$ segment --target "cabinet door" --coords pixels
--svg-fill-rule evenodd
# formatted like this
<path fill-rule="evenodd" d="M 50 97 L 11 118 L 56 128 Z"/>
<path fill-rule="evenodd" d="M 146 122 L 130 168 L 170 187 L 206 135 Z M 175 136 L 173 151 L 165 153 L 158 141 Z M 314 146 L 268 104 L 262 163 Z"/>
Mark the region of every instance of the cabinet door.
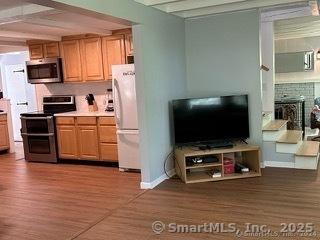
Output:
<path fill-rule="evenodd" d="M 85 81 L 91 81 L 102 80 L 104 79 L 103 68 L 102 55 L 101 42 L 101 38 L 90 38 L 86 39 L 82 39 L 81 42 L 81 55 L 82 67 L 83 77 Z"/>
<path fill-rule="evenodd" d="M 118 153 L 117 144 L 107 143 L 102 143 L 100 144 L 101 150 L 101 160 L 104 161 L 111 161 L 113 162 L 118 161 Z"/>
<path fill-rule="evenodd" d="M 47 43 L 43 45 L 44 57 L 47 58 L 59 57 L 60 56 L 59 47 L 59 43 L 57 42 L 53 42 L 51 43 Z"/>
<path fill-rule="evenodd" d="M 116 35 L 114 36 L 104 37 L 102 41 L 103 49 L 103 56 L 104 70 L 104 74 L 106 79 L 112 79 L 112 73 L 111 66 L 114 65 L 118 65 L 125 64 L 125 50 L 124 39 L 124 35 Z"/>
<path fill-rule="evenodd" d="M 77 159 L 78 157 L 77 140 L 76 127 L 72 125 L 61 125 L 57 126 L 57 136 L 58 148 L 59 156 L 60 158 L 69 159 Z"/>
<path fill-rule="evenodd" d="M 43 47 L 42 44 L 36 44 L 34 45 L 29 45 L 29 51 L 30 59 L 40 59 L 44 57 L 43 51 Z"/>
<path fill-rule="evenodd" d="M 0 150 L 4 150 L 9 149 L 9 142 L 8 129 L 7 122 L 5 121 L 1 121 L 0 124 Z"/>
<path fill-rule="evenodd" d="M 107 143 L 117 143 L 116 128 L 116 126 L 100 126 L 99 129 L 100 138 L 100 142 Z"/>
<path fill-rule="evenodd" d="M 80 44 L 79 40 L 73 40 L 69 41 L 62 41 L 61 44 L 61 56 L 63 61 L 64 71 L 64 81 L 67 82 L 77 82 L 82 81 L 81 59 L 80 50 Z"/>
<path fill-rule="evenodd" d="M 97 130 L 97 126 L 78 126 L 78 137 L 79 151 L 79 155 L 80 159 L 93 160 L 98 160 L 99 158 L 98 136 Z"/>
<path fill-rule="evenodd" d="M 126 42 L 125 40 L 126 48 L 126 56 L 134 55 L 133 54 L 133 35 L 131 34 L 126 34 L 125 36 Z"/>

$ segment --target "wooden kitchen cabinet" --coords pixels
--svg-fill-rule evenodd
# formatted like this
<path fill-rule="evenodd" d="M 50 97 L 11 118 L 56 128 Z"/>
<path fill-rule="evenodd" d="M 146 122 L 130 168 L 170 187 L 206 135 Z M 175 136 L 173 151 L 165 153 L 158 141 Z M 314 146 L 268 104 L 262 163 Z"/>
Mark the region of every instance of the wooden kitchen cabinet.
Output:
<path fill-rule="evenodd" d="M 134 50 L 133 43 L 133 37 L 132 33 L 128 33 L 130 34 L 126 34 L 125 37 L 126 52 L 126 56 L 132 56 L 133 54 L 133 48 Z"/>
<path fill-rule="evenodd" d="M 99 126 L 100 140 L 101 142 L 106 143 L 117 143 L 116 130 L 116 126 Z"/>
<path fill-rule="evenodd" d="M 102 48 L 101 39 L 102 38 L 99 37 L 95 38 L 80 39 L 81 47 L 81 55 L 82 71 L 83 79 L 86 81 L 92 81 L 103 80 L 104 78 L 103 64 L 102 55 Z"/>
<path fill-rule="evenodd" d="M 59 43 L 57 42 L 49 42 L 51 43 L 47 43 L 43 44 L 43 53 L 45 58 L 51 58 L 58 57 L 60 56 Z"/>
<path fill-rule="evenodd" d="M 56 117 L 58 147 L 59 157 L 63 159 L 93 160 L 109 161 L 113 162 L 118 160 L 117 146 L 116 129 L 114 117 L 95 117 L 91 116 L 83 117 L 69 117 Z"/>
<path fill-rule="evenodd" d="M 8 129 L 7 119 L 7 115 L 0 115 L 0 151 L 7 150 L 10 148 L 9 138 Z"/>
<path fill-rule="evenodd" d="M 85 34 L 62 37 L 62 41 L 58 42 L 35 40 L 28 40 L 27 43 L 29 47 L 30 59 L 37 59 L 58 57 L 62 58 L 64 78 L 64 82 L 83 82 L 112 80 L 112 65 L 119 65 L 131 62 L 132 58 L 129 60 L 128 56 L 133 56 L 133 41 L 131 29 L 114 30 L 112 36 L 101 36 L 94 34 Z"/>
<path fill-rule="evenodd" d="M 100 117 L 99 120 L 99 131 L 100 137 L 99 135 L 100 149 L 100 157 L 102 161 L 107 161 L 114 162 L 118 161 L 118 153 L 117 142 L 116 127 L 114 117 Z"/>
<path fill-rule="evenodd" d="M 80 159 L 95 160 L 99 160 L 99 152 L 98 139 L 98 135 L 97 126 L 78 126 L 77 129 L 78 135 L 79 155 Z"/>
<path fill-rule="evenodd" d="M 81 60 L 80 45 L 80 41 L 78 40 L 72 40 L 68 41 L 62 41 L 60 45 L 60 48 L 63 65 L 64 73 L 64 82 L 79 82 L 83 80 L 82 75 Z"/>
<path fill-rule="evenodd" d="M 125 64 L 126 62 L 126 57 L 125 46 L 124 35 L 113 35 L 115 36 L 110 36 L 102 38 L 102 43 L 103 61 L 104 75 L 106 79 L 112 79 L 112 68 L 111 70 L 112 65 L 118 65 Z"/>
<path fill-rule="evenodd" d="M 77 159 L 78 157 L 77 136 L 76 131 L 76 127 L 73 125 L 58 125 L 57 128 L 57 139 L 59 152 L 59 156 L 60 158 L 69 159 Z"/>
<path fill-rule="evenodd" d="M 40 59 L 44 57 L 43 49 L 43 45 L 41 44 L 32 44 L 34 45 L 29 45 L 29 55 L 31 60 Z"/>
<path fill-rule="evenodd" d="M 104 161 L 117 162 L 118 160 L 118 153 L 117 144 L 111 143 L 100 143 L 101 153 L 101 160 Z"/>

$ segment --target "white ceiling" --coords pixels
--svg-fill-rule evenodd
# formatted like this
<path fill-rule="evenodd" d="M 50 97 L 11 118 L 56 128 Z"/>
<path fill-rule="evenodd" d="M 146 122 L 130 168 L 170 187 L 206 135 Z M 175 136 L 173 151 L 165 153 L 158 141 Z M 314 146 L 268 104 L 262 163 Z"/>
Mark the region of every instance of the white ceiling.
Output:
<path fill-rule="evenodd" d="M 65 10 L 61 10 L 39 5 L 27 3 L 27 0 L 0 0 L 0 53 L 15 51 L 22 51 L 27 49 L 25 42 L 32 39 L 59 41 L 62 36 L 91 33 L 105 35 L 111 34 L 112 30 L 122 29 L 130 27 L 130 23 L 123 23 L 120 21 L 112 21 L 112 22 L 101 17 L 87 16 L 82 14 L 70 12 Z"/>
<path fill-rule="evenodd" d="M 257 8 L 262 8 L 295 4 L 306 3 L 310 1 L 292 0 L 133 0 L 142 4 L 156 8 L 162 11 L 176 15 L 185 18 L 189 18 L 214 14 L 237 11 L 241 10 L 245 10 Z"/>

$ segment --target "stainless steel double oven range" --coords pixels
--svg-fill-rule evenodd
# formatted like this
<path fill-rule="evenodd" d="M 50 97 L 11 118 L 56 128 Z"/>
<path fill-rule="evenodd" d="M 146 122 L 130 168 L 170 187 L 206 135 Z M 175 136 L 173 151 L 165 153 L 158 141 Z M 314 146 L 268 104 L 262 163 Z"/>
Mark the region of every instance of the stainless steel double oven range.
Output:
<path fill-rule="evenodd" d="M 37 112 L 25 113 L 21 114 L 21 122 L 22 124 L 21 133 L 23 140 L 25 158 L 27 161 L 38 162 L 46 162 L 57 163 L 57 154 L 56 133 L 54 115 L 56 113 L 68 112 L 76 110 L 75 97 L 73 96 L 47 96 L 43 98 L 43 111 Z"/>

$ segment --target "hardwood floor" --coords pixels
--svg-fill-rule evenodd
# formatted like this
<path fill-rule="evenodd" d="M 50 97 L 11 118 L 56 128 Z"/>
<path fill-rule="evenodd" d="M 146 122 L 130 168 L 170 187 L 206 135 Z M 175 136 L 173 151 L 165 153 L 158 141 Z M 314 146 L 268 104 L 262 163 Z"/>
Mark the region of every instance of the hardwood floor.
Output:
<path fill-rule="evenodd" d="M 135 198 L 144 191 L 139 189 L 140 183 L 140 174 L 134 173 L 122 173 L 116 168 L 62 164 L 28 163 L 21 159 L 22 153 L 18 146 L 18 154 L 12 154 L 0 155 L 0 240 L 13 239 L 69 239 L 85 230 L 110 214 L 116 209 Z"/>
<path fill-rule="evenodd" d="M 185 239 L 189 240 L 198 239 L 236 239 L 234 233 L 169 233 L 167 229 L 159 235 L 153 233 L 151 226 L 154 221 L 161 221 L 166 224 L 171 223 L 183 224 L 224 223 L 236 223 L 240 229 L 244 229 L 244 224 L 249 223 L 262 225 L 266 224 L 274 231 L 280 231 L 280 223 L 313 223 L 318 234 L 317 238 L 289 237 L 267 237 L 263 238 L 249 237 L 244 239 L 319 239 L 320 231 L 320 179 L 316 171 L 287 169 L 267 168 L 262 171 L 263 176 L 258 178 L 191 184 L 186 185 L 177 179 L 167 180 L 155 189 L 148 191 L 139 190 L 139 174 L 120 173 L 115 169 L 87 166 L 39 164 L 26 163 L 22 160 L 14 162 L 14 155 L 0 156 L 0 239 L 55 239 L 106 240 L 121 239 L 139 240 L 146 239 Z"/>
<path fill-rule="evenodd" d="M 320 180 L 316 172 L 305 170 L 298 170 L 267 168 L 262 171 L 264 176 L 256 178 L 193 184 L 186 185 L 175 179 L 166 181 L 154 190 L 145 193 L 98 224 L 80 236 L 80 240 L 91 239 L 99 240 L 106 239 L 126 239 L 126 235 L 133 239 L 224 239 L 235 239 L 234 234 L 222 233 L 215 234 L 209 233 L 169 233 L 165 231 L 158 236 L 151 231 L 151 224 L 155 221 L 161 221 L 166 224 L 171 223 L 195 225 L 206 223 L 236 223 L 240 229 L 245 229 L 244 223 L 266 224 L 274 231 L 280 231 L 280 223 L 314 223 L 319 237 L 310 239 L 319 239 L 320 229 Z M 289 239 L 279 237 L 268 237 L 263 239 Z M 290 239 L 309 239 L 300 237 Z M 261 239 L 254 237 L 249 239 Z M 108 238 L 105 237 L 108 232 Z"/>

